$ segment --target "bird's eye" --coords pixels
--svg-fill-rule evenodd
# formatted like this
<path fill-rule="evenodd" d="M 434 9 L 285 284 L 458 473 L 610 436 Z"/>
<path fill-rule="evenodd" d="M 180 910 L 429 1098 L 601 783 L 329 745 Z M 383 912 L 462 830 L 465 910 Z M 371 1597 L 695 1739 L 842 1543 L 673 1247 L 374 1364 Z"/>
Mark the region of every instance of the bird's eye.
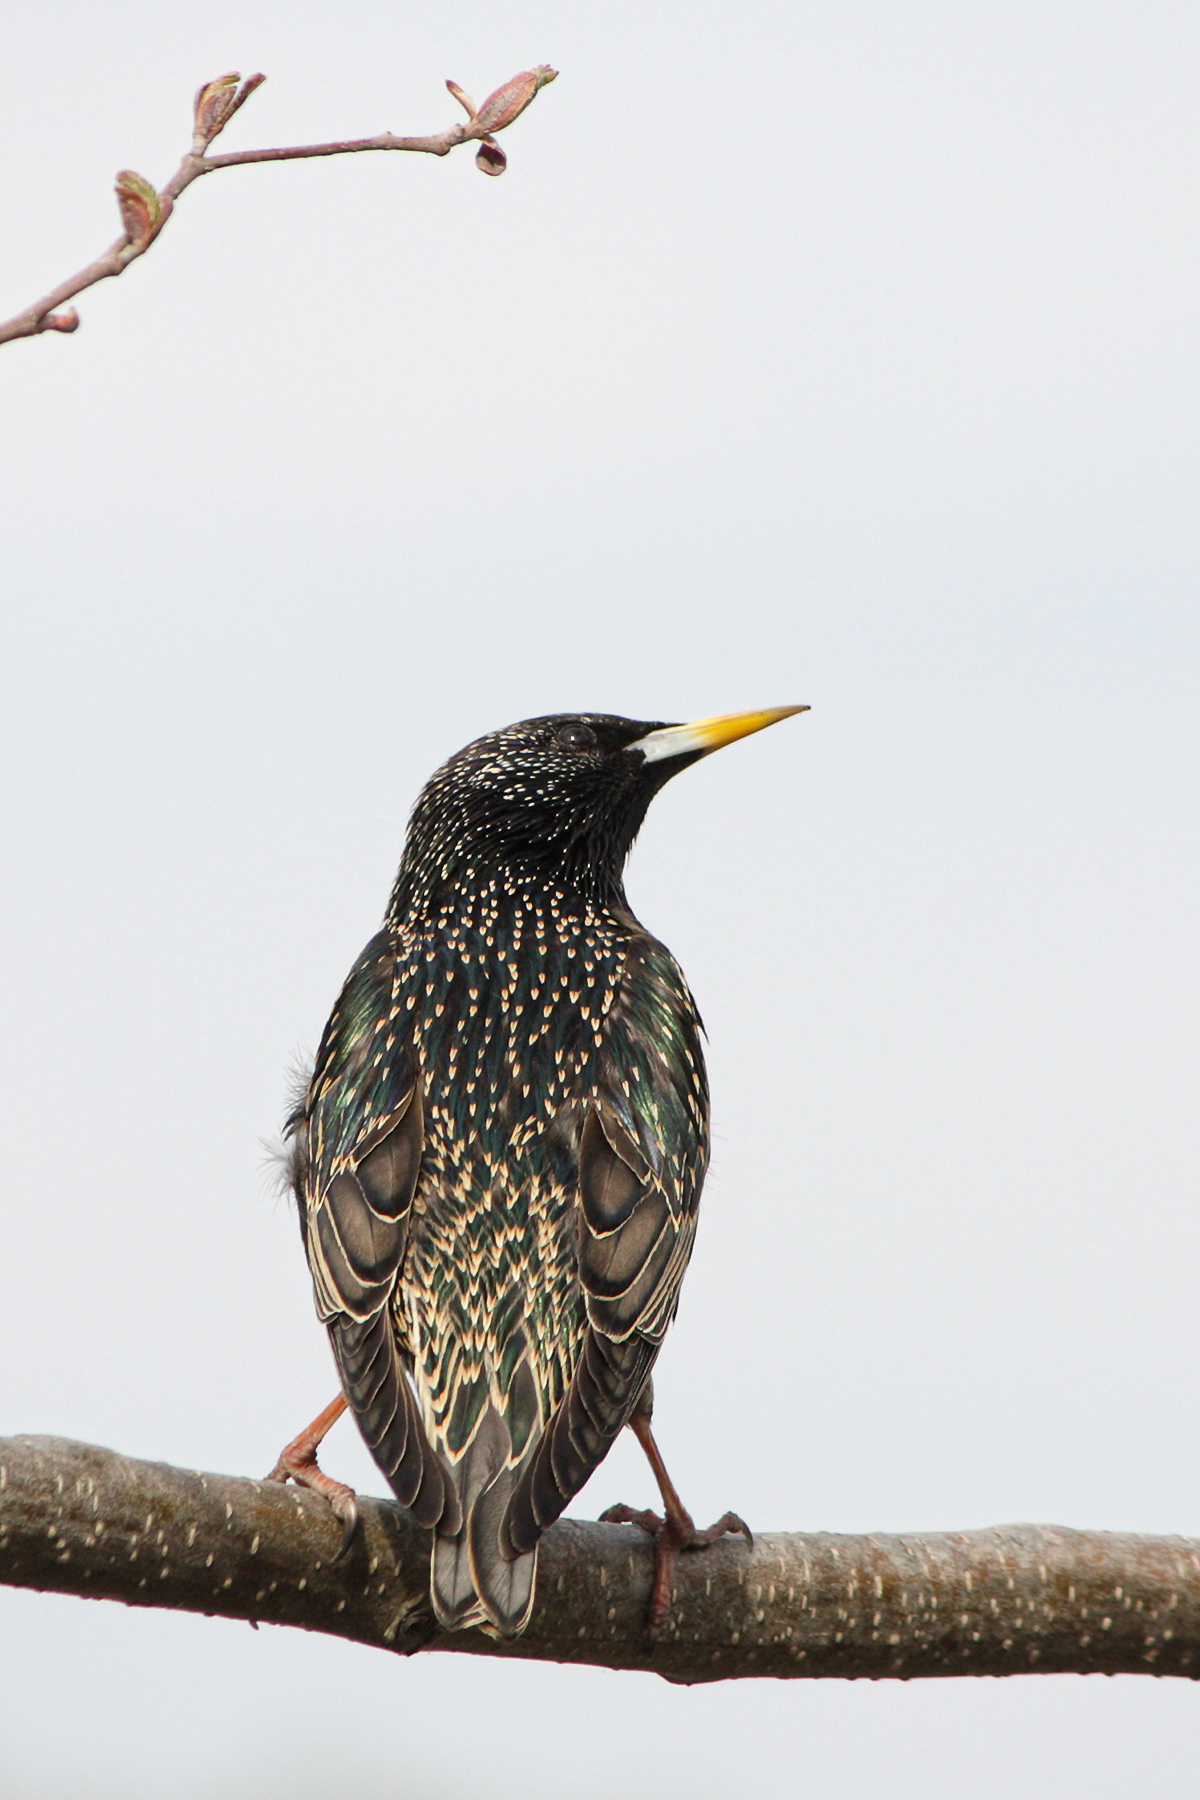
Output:
<path fill-rule="evenodd" d="M 574 750 L 582 750 L 594 748 L 597 742 L 595 734 L 588 726 L 581 724 L 571 724 L 562 727 L 556 732 L 555 741 L 559 747 Z"/>

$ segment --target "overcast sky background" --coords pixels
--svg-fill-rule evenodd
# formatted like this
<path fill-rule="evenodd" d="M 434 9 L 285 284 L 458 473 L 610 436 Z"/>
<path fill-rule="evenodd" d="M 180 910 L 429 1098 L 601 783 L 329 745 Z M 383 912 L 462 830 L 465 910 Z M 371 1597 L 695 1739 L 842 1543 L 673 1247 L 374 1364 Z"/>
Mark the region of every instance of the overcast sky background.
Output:
<path fill-rule="evenodd" d="M 757 1528 L 940 1529 L 1023 1521 L 1200 1534 L 1200 1212 L 1197 1202 L 1197 328 L 1200 18 L 1185 0 L 631 4 L 216 0 L 202 8 L 70 1 L 8 10 L 0 155 L 1 313 L 14 312 L 112 241 L 117 168 L 165 181 L 186 144 L 195 86 L 231 67 L 270 75 L 220 148 L 443 128 L 457 117 L 446 75 L 477 96 L 540 60 L 563 72 L 507 137 L 509 175 L 484 181 L 470 158 L 368 157 L 223 173 L 190 190 L 148 258 L 79 302 L 82 330 L 2 349 L 2 1050 L 5 1300 L 0 1319 L 0 1431 L 56 1432 L 187 1465 L 258 1474 L 335 1390 L 292 1215 L 263 1172 L 292 1061 L 312 1052 L 343 975 L 381 916 L 413 796 L 437 763 L 471 737 L 525 715 L 580 707 L 671 719 L 805 700 L 814 710 L 694 768 L 656 800 L 629 873 L 632 902 L 687 970 L 710 1031 L 715 1151 L 696 1254 L 657 1381 L 660 1439 L 699 1520 L 735 1506 Z M 298 1633 L 0 1592 L 0 1788 L 5 1800 L 516 1800 L 869 1800 L 1190 1792 L 1200 1752 L 1200 1695 L 1183 1682 L 1055 1676 L 984 1682 L 732 1684 L 677 1692 L 650 1677 L 435 1657 L 408 1662 Z M 574 1509 L 652 1498 L 633 1443 L 617 1448 Z M 345 1424 L 328 1441 L 326 1465 L 376 1493 L 382 1484 Z"/>

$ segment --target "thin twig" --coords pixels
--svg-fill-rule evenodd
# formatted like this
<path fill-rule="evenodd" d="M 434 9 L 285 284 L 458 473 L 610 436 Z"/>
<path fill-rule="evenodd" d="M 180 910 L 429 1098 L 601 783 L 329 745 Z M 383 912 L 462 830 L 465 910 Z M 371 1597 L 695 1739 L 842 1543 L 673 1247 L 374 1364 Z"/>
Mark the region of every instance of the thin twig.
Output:
<path fill-rule="evenodd" d="M 360 1498 L 361 1528 L 342 1558 L 340 1522 L 318 1496 L 274 1483 L 188 1471 L 57 1438 L 0 1438 L 0 1584 L 316 1630 L 396 1652 L 430 1649 L 552 1660 L 650 1672 L 684 1683 L 744 1677 L 898 1678 L 1096 1672 L 1200 1677 L 1200 1540 L 1024 1525 L 951 1533 L 872 1534 L 762 1533 L 750 1549 L 739 1537 L 679 1558 L 671 1616 L 657 1641 L 646 1630 L 654 1557 L 652 1541 L 636 1527 L 560 1521 L 541 1540 L 536 1604 L 526 1633 L 504 1644 L 473 1630 L 438 1633 L 429 1606 L 430 1535 L 393 1504 Z"/>
<path fill-rule="evenodd" d="M 272 148 L 208 156 L 208 146 L 266 77 L 254 74 L 239 86 L 239 75 L 223 76 L 201 88 L 196 96 L 194 144 L 161 191 L 131 170 L 117 176 L 117 192 L 125 233 L 94 261 L 0 326 L 0 344 L 49 331 L 71 333 L 80 325 L 77 309 L 55 310 L 87 288 L 120 274 L 147 250 L 160 233 L 184 190 L 202 176 L 227 167 L 376 151 L 405 151 L 444 156 L 461 143 L 478 142 L 477 164 L 485 174 L 502 175 L 507 159 L 494 137 L 522 112 L 542 86 L 555 79 L 556 71 L 544 64 L 505 83 L 477 110 L 453 81 L 446 84 L 468 113 L 466 121 L 435 135 L 399 137 L 387 132 L 368 138 L 283 148 Z"/>

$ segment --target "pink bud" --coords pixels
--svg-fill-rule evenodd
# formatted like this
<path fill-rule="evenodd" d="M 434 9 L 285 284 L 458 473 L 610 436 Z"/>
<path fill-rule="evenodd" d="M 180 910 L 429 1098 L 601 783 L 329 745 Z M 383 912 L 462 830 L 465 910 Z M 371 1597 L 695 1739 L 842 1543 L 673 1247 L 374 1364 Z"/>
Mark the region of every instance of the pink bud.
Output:
<path fill-rule="evenodd" d="M 507 158 L 502 148 L 489 139 L 481 142 L 475 158 L 476 165 L 484 174 L 497 177 L 505 173 L 507 162 Z"/>
<path fill-rule="evenodd" d="M 116 189 L 123 226 L 128 237 L 135 245 L 149 242 L 163 221 L 163 211 L 160 196 L 151 184 L 134 171 L 126 170 L 118 173 Z"/>
<path fill-rule="evenodd" d="M 474 120 L 476 116 L 476 109 L 474 103 L 471 99 L 458 84 L 447 78 L 446 86 L 450 93 L 463 107 L 467 114 L 469 119 Z"/>
<path fill-rule="evenodd" d="M 198 91 L 195 100 L 193 154 L 202 155 L 209 145 L 219 134 L 249 97 L 267 79 L 262 73 L 252 75 L 238 88 L 240 77 L 237 73 L 230 73 L 208 83 Z"/>
<path fill-rule="evenodd" d="M 488 97 L 479 110 L 475 120 L 476 125 L 490 133 L 502 130 L 512 123 L 529 104 L 541 87 L 556 79 L 557 72 L 547 65 L 541 65 L 533 70 L 520 73 Z"/>
<path fill-rule="evenodd" d="M 240 76 L 235 72 L 210 81 L 197 92 L 194 105 L 195 142 L 194 147 L 199 154 L 221 130 L 232 109 Z"/>

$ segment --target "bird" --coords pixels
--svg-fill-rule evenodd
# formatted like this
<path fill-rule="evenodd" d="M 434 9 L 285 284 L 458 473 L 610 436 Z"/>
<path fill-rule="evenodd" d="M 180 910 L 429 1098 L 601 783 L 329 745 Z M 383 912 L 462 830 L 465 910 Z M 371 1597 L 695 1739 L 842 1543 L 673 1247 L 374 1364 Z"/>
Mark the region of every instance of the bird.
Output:
<path fill-rule="evenodd" d="M 324 1493 L 352 1539 L 358 1512 L 354 1492 L 319 1468 L 317 1445 L 347 1406 L 396 1499 L 433 1532 L 429 1589 L 436 1626 L 512 1638 L 526 1627 L 534 1600 L 538 1542 L 629 1425 L 644 1447 L 663 1497 L 664 1515 L 617 1506 L 603 1516 L 643 1526 L 657 1541 L 648 1623 L 655 1634 L 668 1616 L 676 1555 L 749 1527 L 734 1513 L 699 1533 L 668 1476 L 651 1429 L 653 1365 L 678 1304 L 708 1160 L 709 1100 L 698 1009 L 674 956 L 637 920 L 624 893 L 623 866 L 651 801 L 670 778 L 715 750 L 807 708 L 793 705 L 674 724 L 595 713 L 557 714 L 525 720 L 471 742 L 433 774 L 414 807 L 384 922 L 352 968 L 321 1039 L 311 1076 L 285 1127 L 290 1171 L 318 1314 L 328 1331 L 342 1392 L 282 1453 L 271 1475 Z"/>

